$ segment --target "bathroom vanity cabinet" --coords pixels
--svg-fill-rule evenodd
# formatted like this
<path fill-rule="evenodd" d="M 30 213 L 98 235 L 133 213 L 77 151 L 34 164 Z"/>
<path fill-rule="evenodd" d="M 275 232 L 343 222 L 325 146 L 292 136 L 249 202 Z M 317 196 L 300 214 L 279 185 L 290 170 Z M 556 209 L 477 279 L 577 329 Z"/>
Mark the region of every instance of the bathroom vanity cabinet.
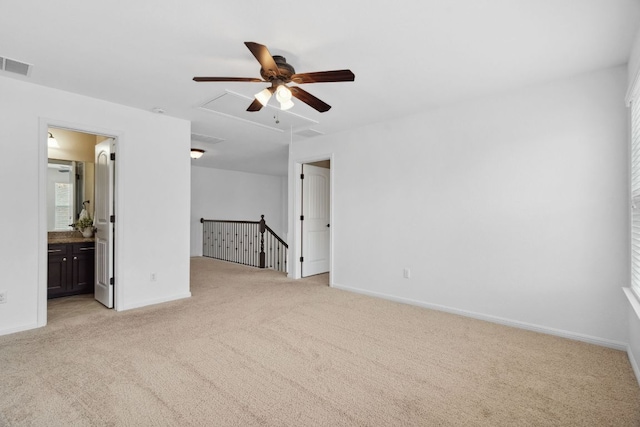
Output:
<path fill-rule="evenodd" d="M 52 298 L 93 292 L 95 279 L 94 275 L 95 269 L 95 243 L 92 241 L 77 243 L 48 243 L 48 298 Z"/>

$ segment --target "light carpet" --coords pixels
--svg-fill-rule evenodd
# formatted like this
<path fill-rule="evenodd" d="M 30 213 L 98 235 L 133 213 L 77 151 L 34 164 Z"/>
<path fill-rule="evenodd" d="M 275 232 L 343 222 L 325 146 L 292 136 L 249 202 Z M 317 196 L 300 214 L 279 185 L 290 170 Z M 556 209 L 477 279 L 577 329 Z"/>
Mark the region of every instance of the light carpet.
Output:
<path fill-rule="evenodd" d="M 0 426 L 492 426 L 640 426 L 640 391 L 625 352 L 328 288 L 326 274 L 294 282 L 282 274 L 205 258 L 192 258 L 191 269 L 192 298 L 124 312 L 108 311 L 86 296 L 50 300 L 48 327 L 0 337 Z"/>

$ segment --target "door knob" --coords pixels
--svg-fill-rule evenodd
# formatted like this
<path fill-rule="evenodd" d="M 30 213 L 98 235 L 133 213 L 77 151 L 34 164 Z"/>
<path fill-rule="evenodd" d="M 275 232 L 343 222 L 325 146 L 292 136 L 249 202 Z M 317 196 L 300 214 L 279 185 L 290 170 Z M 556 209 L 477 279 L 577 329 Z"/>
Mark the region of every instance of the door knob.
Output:
<path fill-rule="evenodd" d="M 330 224 L 327 224 L 327 227 L 330 227 Z"/>

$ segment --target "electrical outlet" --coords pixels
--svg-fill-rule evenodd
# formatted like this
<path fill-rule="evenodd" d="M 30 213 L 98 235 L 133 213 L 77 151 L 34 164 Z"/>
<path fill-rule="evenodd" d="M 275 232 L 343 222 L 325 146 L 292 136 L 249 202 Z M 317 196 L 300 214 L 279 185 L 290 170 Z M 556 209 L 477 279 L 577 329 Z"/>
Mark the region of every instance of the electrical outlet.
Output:
<path fill-rule="evenodd" d="M 151 273 L 150 276 L 150 281 L 155 282 L 156 280 L 156 273 Z"/>
<path fill-rule="evenodd" d="M 8 303 L 7 302 L 7 291 L 0 291 L 0 304 Z"/>
<path fill-rule="evenodd" d="M 404 268 L 403 273 L 403 277 L 407 279 L 409 279 L 411 276 L 411 272 L 410 268 Z"/>

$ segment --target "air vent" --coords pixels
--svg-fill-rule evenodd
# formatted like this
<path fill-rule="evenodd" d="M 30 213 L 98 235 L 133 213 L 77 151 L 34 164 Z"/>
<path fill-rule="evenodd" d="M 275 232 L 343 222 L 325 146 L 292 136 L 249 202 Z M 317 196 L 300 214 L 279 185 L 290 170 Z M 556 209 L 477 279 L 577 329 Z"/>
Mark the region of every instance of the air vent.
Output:
<path fill-rule="evenodd" d="M 5 58 L 0 57 L 0 68 L 1 70 L 18 74 L 25 76 L 28 76 L 30 73 L 32 65 L 11 59 Z"/>
<path fill-rule="evenodd" d="M 212 136 L 202 134 L 192 133 L 191 136 L 191 140 L 194 141 L 202 142 L 210 144 L 216 144 L 224 141 L 224 139 Z"/>

